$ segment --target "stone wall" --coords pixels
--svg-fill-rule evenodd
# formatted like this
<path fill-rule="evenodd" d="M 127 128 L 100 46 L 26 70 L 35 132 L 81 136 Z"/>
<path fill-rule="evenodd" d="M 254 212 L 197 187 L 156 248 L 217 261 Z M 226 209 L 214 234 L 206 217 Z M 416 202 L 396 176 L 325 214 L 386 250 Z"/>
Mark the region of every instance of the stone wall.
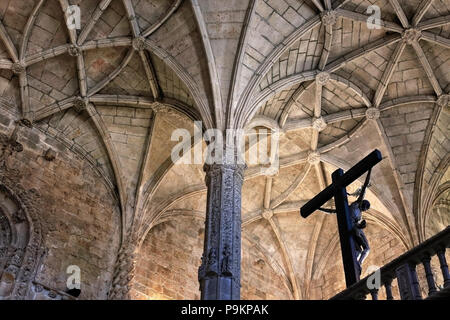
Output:
<path fill-rule="evenodd" d="M 260 251 L 251 245 L 243 241 L 242 257 L 242 261 L 241 265 L 242 269 L 241 275 L 241 298 L 251 300 L 287 300 L 292 299 L 292 294 L 285 284 L 284 278 L 277 274 L 269 264 L 266 257 L 262 255 Z"/>
<path fill-rule="evenodd" d="M 175 299 L 200 299 L 199 284 L 197 278 L 197 272 L 201 262 L 200 258 L 202 254 L 204 231 L 204 222 L 198 219 L 194 219 L 189 217 L 180 217 L 175 220 L 171 220 L 160 224 L 156 226 L 149 232 L 140 249 L 131 295 L 132 299 L 172 300 Z"/>
<path fill-rule="evenodd" d="M 14 153 L 6 159 L 5 167 L 0 168 L 0 180 L 9 179 L 19 184 L 26 190 L 36 189 L 39 200 L 33 205 L 38 213 L 42 228 L 42 235 L 45 252 L 39 265 L 34 282 L 45 288 L 46 292 L 57 291 L 65 291 L 68 275 L 66 271 L 69 265 L 78 265 L 81 271 L 81 292 L 80 299 L 105 299 L 110 285 L 112 270 L 119 244 L 120 220 L 118 208 L 110 190 L 88 162 L 53 139 L 45 135 L 37 129 L 18 125 L 12 120 L 13 116 L 0 109 L 0 135 L 10 136 L 16 127 L 17 141 L 23 145 L 23 151 Z M 56 152 L 56 158 L 52 161 L 45 160 L 44 155 L 49 148 Z M 54 299 L 58 296 L 53 294 Z"/>
<path fill-rule="evenodd" d="M 199 299 L 200 295 L 197 274 L 201 261 L 204 235 L 204 221 L 188 217 L 177 217 L 174 219 L 157 225 L 148 234 L 140 249 L 132 291 L 131 298 L 144 300 L 151 299 L 157 300 L 162 299 Z M 277 275 L 264 259 L 260 252 L 243 240 L 242 257 L 241 299 L 263 300 L 270 299 L 290 299 L 289 290 L 283 285 L 283 279 Z"/>

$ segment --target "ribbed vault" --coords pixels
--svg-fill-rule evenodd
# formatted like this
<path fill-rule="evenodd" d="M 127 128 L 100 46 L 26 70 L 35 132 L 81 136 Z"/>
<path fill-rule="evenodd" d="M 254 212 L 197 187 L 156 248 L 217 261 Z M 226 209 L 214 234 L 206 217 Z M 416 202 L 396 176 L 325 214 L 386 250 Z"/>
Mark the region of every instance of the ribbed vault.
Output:
<path fill-rule="evenodd" d="M 247 169 L 243 191 L 242 208 L 244 250 L 251 251 L 244 264 L 256 273 L 267 267 L 283 281 L 283 297 L 298 299 L 316 298 L 314 289 L 339 250 L 335 218 L 317 213 L 308 220 L 299 219 L 298 208 L 330 182 L 330 174 L 338 167 L 347 169 L 376 147 L 380 149 L 385 159 L 374 170 L 368 197 L 373 207 L 366 217 L 377 231 L 369 234 L 375 240 L 383 231 L 390 243 L 396 243 L 405 250 L 424 240 L 448 222 L 448 202 L 450 58 L 450 4 L 443 0 L 334 0 L 246 0 L 224 1 L 202 0 L 114 0 L 88 1 L 65 0 L 0 0 L 0 105 L 17 119 L 30 124 L 85 158 L 98 171 L 117 199 L 121 211 L 123 241 L 132 229 L 141 243 L 165 223 L 183 224 L 183 219 L 192 219 L 203 224 L 206 196 L 202 165 L 173 164 L 170 157 L 175 141 L 171 141 L 171 133 L 180 127 L 194 133 L 194 120 L 202 120 L 205 128 L 237 128 L 264 127 L 281 132 L 279 172 L 264 176 L 263 166 L 251 166 Z M 69 5 L 79 5 L 81 10 L 81 30 L 70 30 L 63 15 Z M 372 4 L 381 8 L 381 25 L 379 29 L 368 29 L 366 10 Z M 353 192 L 361 182 L 357 182 L 348 189 Z"/>

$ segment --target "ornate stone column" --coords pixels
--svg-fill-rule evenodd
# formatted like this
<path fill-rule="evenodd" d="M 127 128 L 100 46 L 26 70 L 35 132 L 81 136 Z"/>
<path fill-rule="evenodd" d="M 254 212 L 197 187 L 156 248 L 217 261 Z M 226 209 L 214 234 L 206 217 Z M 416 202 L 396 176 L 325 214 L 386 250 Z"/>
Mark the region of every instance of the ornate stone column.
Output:
<path fill-rule="evenodd" d="M 205 164 L 204 169 L 206 173 L 207 197 L 207 210 L 206 215 L 204 249 L 202 261 L 198 274 L 202 300 L 240 300 L 241 238 L 241 194 L 245 164 Z"/>
<path fill-rule="evenodd" d="M 129 300 L 130 298 L 131 282 L 134 277 L 135 270 L 136 264 L 136 247 L 132 242 L 128 242 L 123 245 L 119 251 L 117 259 L 114 268 L 113 280 L 112 281 L 111 288 L 108 294 L 108 300 Z"/>

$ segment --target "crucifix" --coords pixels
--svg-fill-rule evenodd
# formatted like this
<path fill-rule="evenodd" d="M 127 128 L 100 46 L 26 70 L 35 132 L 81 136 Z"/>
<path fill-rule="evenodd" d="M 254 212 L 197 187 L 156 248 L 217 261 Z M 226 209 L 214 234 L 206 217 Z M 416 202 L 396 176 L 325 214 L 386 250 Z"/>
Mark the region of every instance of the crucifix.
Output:
<path fill-rule="evenodd" d="M 383 159 L 380 150 L 375 150 L 345 173 L 342 169 L 336 170 L 332 175 L 332 184 L 326 188 L 303 206 L 300 211 L 302 217 L 306 218 L 317 210 L 324 211 L 330 213 L 336 213 L 346 282 L 347 288 L 360 280 L 361 268 L 361 260 L 357 260 L 361 254 L 360 246 L 368 248 L 367 241 L 364 235 L 360 229 L 365 228 L 365 221 L 361 219 L 361 211 L 367 210 L 371 205 L 367 200 L 363 200 L 365 190 L 369 182 L 371 169 Z M 346 187 L 368 171 L 365 184 L 359 194 L 358 199 L 349 208 Z M 332 199 L 334 198 L 336 210 L 328 210 L 320 207 Z M 362 254 L 368 254 L 368 251 Z"/>

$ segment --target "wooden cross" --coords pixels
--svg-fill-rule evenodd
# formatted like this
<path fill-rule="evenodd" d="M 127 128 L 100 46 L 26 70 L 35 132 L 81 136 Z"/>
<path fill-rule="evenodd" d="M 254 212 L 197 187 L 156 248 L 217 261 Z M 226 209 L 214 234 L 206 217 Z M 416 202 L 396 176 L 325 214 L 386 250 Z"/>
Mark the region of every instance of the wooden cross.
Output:
<path fill-rule="evenodd" d="M 348 203 L 346 187 L 356 180 L 382 160 L 381 151 L 375 150 L 344 174 L 344 170 L 340 169 L 336 170 L 332 175 L 332 184 L 326 188 L 303 206 L 300 211 L 302 217 L 306 218 L 318 209 L 332 198 L 334 198 L 335 203 L 340 240 L 346 282 L 347 288 L 360 280 L 359 264 L 357 260 L 357 254 L 355 240 L 352 234 L 353 224 Z"/>

